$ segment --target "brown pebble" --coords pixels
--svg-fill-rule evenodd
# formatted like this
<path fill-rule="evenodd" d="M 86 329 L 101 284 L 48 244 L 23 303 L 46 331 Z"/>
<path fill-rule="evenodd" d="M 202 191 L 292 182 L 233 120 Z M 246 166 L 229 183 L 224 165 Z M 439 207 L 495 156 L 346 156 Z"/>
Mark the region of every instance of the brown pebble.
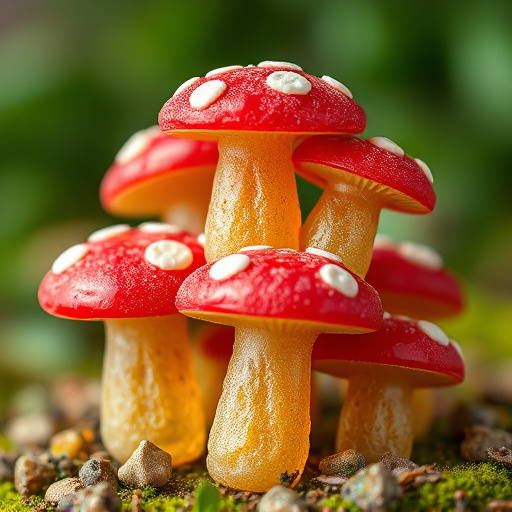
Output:
<path fill-rule="evenodd" d="M 350 449 L 327 457 L 321 460 L 319 464 L 319 469 L 322 474 L 329 476 L 335 476 L 350 477 L 365 466 L 366 462 L 363 454 L 357 452 L 354 450 Z"/>
<path fill-rule="evenodd" d="M 14 481 L 16 490 L 23 496 L 29 496 L 35 494 L 39 494 L 45 487 L 49 485 L 55 480 L 57 473 L 54 465 L 42 462 L 34 455 L 23 455 L 16 460 L 14 474 Z"/>
<path fill-rule="evenodd" d="M 406 473 L 416 470 L 419 466 L 410 460 L 397 455 L 391 452 L 387 452 L 382 455 L 380 462 L 384 468 L 391 470 L 394 475 L 398 477 Z"/>
<path fill-rule="evenodd" d="M 6 481 L 10 481 L 14 480 L 14 468 L 16 460 L 19 456 L 17 454 L 7 453 L 0 453 L 0 482 Z"/>
<path fill-rule="evenodd" d="M 511 512 L 512 510 L 512 500 L 493 500 L 487 504 L 487 510 L 490 510 L 496 512 Z"/>
<path fill-rule="evenodd" d="M 347 478 L 342 476 L 328 475 L 323 474 L 316 477 L 316 480 L 325 485 L 327 485 L 333 487 L 337 487 L 343 485 L 347 480 Z"/>
<path fill-rule="evenodd" d="M 257 506 L 257 512 L 299 512 L 306 510 L 304 505 L 298 494 L 294 491 L 281 485 L 277 485 L 268 490 L 262 497 Z"/>
<path fill-rule="evenodd" d="M 143 440 L 125 464 L 118 469 L 118 478 L 123 484 L 134 487 L 139 487 L 149 485 L 157 488 L 162 487 L 168 483 L 172 473 L 172 460 L 171 455 L 159 448 L 149 441 Z"/>
<path fill-rule="evenodd" d="M 109 460 L 93 458 L 85 462 L 79 473 L 79 477 L 83 484 L 87 487 L 95 485 L 101 482 L 108 482 L 116 492 L 120 484 L 118 483 L 117 472 Z"/>
<path fill-rule="evenodd" d="M 487 451 L 488 458 L 506 466 L 508 469 L 512 469 L 512 449 L 504 447 L 498 448 L 489 448 Z"/>
<path fill-rule="evenodd" d="M 54 504 L 58 503 L 64 497 L 72 495 L 84 488 L 83 483 L 77 478 L 67 478 L 55 482 L 49 486 L 45 494 L 45 499 L 50 502 Z"/>
<path fill-rule="evenodd" d="M 465 438 L 461 445 L 461 453 L 462 457 L 469 461 L 477 461 L 482 462 L 487 460 L 487 451 L 491 448 L 507 448 L 512 449 L 512 434 L 504 430 L 496 429 L 491 429 L 480 425 L 476 425 L 465 429 Z"/>
<path fill-rule="evenodd" d="M 102 482 L 101 483 L 81 490 L 73 496 L 73 510 L 78 510 L 81 512 L 118 512 L 121 508 L 121 502 L 119 497 L 108 482 Z"/>

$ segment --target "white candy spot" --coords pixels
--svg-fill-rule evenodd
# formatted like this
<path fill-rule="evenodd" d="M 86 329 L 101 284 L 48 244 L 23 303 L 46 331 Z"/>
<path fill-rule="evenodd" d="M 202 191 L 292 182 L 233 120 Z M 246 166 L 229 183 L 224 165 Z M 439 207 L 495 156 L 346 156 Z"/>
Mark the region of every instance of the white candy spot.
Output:
<path fill-rule="evenodd" d="M 247 246 L 240 249 L 239 250 L 238 252 L 245 252 L 259 250 L 272 249 L 272 246 L 268 245 L 250 245 L 252 246 Z"/>
<path fill-rule="evenodd" d="M 405 259 L 411 263 L 418 265 L 422 267 L 434 270 L 440 270 L 443 266 L 443 261 L 441 256 L 431 248 L 424 245 L 411 242 L 403 242 L 398 245 L 397 252 Z"/>
<path fill-rule="evenodd" d="M 258 64 L 258 67 L 264 67 L 262 68 L 271 67 L 275 67 L 293 69 L 297 70 L 302 71 L 301 67 L 295 64 L 289 62 L 281 61 L 263 61 Z"/>
<path fill-rule="evenodd" d="M 212 80 L 202 84 L 193 91 L 189 98 L 190 106 L 195 109 L 202 110 L 206 108 L 218 99 L 227 87 L 226 83 L 220 80 Z"/>
<path fill-rule="evenodd" d="M 342 258 L 337 255 L 330 252 L 326 251 L 313 247 L 306 247 L 305 252 L 316 255 L 324 257 L 336 262 L 343 263 Z"/>
<path fill-rule="evenodd" d="M 366 140 L 376 146 L 394 153 L 399 156 L 404 157 L 405 153 L 403 149 L 395 143 L 389 139 L 385 137 L 373 137 Z"/>
<path fill-rule="evenodd" d="M 375 237 L 373 247 L 374 249 L 385 248 L 394 248 L 396 244 L 395 243 L 391 238 L 385 235 L 379 234 L 378 233 Z"/>
<path fill-rule="evenodd" d="M 417 158 L 414 158 L 414 160 L 421 169 L 422 171 L 425 175 L 430 183 L 432 184 L 434 181 L 433 175 L 430 169 L 427 164 L 423 161 Z"/>
<path fill-rule="evenodd" d="M 277 71 L 269 75 L 266 80 L 268 86 L 277 91 L 285 94 L 296 95 L 305 95 L 309 93 L 312 87 L 309 81 L 301 75 L 290 71 Z"/>
<path fill-rule="evenodd" d="M 200 245 L 204 247 L 205 246 L 206 238 L 204 233 L 202 233 L 197 236 L 197 240 Z"/>
<path fill-rule="evenodd" d="M 130 226 L 126 224 L 118 224 L 120 225 L 109 226 L 95 231 L 89 235 L 88 240 L 90 242 L 98 242 L 103 241 L 129 231 L 131 230 Z"/>
<path fill-rule="evenodd" d="M 448 346 L 450 339 L 442 329 L 437 325 L 427 321 L 421 320 L 417 322 L 417 327 L 425 334 L 431 338 L 435 341 L 441 344 L 441 345 Z"/>
<path fill-rule="evenodd" d="M 162 233 L 177 234 L 183 232 L 183 230 L 177 226 L 171 224 L 155 222 L 146 222 L 139 225 L 139 229 L 144 232 L 151 233 Z"/>
<path fill-rule="evenodd" d="M 181 85 L 177 88 L 173 95 L 173 97 L 177 95 L 189 86 L 196 82 L 201 77 L 192 77 L 186 81 Z"/>
<path fill-rule="evenodd" d="M 235 65 L 231 65 L 233 66 L 227 66 L 214 69 L 208 72 L 205 76 L 206 78 L 210 77 L 214 75 L 221 74 L 228 72 L 232 70 L 239 69 L 243 68 L 243 66 Z"/>
<path fill-rule="evenodd" d="M 389 312 L 385 311 L 383 313 L 383 320 L 385 320 L 391 318 L 391 314 Z"/>
<path fill-rule="evenodd" d="M 321 79 L 344 94 L 350 98 L 353 98 L 353 95 L 349 89 L 343 84 L 337 80 L 329 76 L 325 75 L 321 77 Z"/>
<path fill-rule="evenodd" d="M 244 270 L 249 266 L 251 260 L 247 255 L 241 254 L 231 254 L 219 260 L 213 264 L 209 271 L 209 275 L 211 279 L 218 281 L 226 280 Z"/>
<path fill-rule="evenodd" d="M 179 270 L 187 268 L 190 266 L 193 260 L 193 254 L 189 247 L 182 243 L 170 240 L 159 240 L 149 245 L 145 251 L 145 258 L 151 264 L 164 270 Z"/>
<path fill-rule="evenodd" d="M 150 144 L 152 140 L 163 135 L 162 132 L 158 126 L 153 126 L 143 130 L 139 131 L 135 133 L 129 138 L 116 155 L 114 161 L 117 164 L 124 164 L 134 159 L 145 151 Z"/>
<path fill-rule="evenodd" d="M 334 264 L 326 264 L 320 268 L 320 276 L 323 281 L 330 286 L 347 297 L 354 298 L 358 293 L 358 284 L 354 277 L 346 270 Z"/>
<path fill-rule="evenodd" d="M 459 344 L 454 340 L 450 340 L 450 342 L 453 346 L 456 351 L 461 358 L 462 359 L 464 360 L 464 355 L 462 350 Z"/>
<path fill-rule="evenodd" d="M 412 320 L 412 318 L 408 316 L 404 315 L 397 314 L 399 315 L 393 315 L 393 318 L 396 320 L 404 322 L 411 322 Z"/>
<path fill-rule="evenodd" d="M 86 244 L 77 244 L 66 249 L 54 262 L 52 266 L 52 272 L 56 274 L 60 274 L 78 262 L 85 257 L 89 250 Z"/>

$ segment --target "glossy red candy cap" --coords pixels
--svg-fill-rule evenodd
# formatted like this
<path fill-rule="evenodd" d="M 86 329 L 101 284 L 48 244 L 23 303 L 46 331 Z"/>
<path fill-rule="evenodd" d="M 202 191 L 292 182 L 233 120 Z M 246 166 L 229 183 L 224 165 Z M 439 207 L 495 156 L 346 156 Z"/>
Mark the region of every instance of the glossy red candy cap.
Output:
<path fill-rule="evenodd" d="M 437 325 L 423 320 L 418 321 L 403 317 L 391 317 L 387 314 L 382 326 L 378 331 L 358 336 L 339 334 L 321 334 L 316 341 L 313 351 L 313 368 L 339 377 L 348 378 L 352 375 L 375 371 L 378 365 L 385 365 L 393 370 L 397 378 L 410 382 L 411 387 L 428 387 L 453 385 L 461 382 L 464 377 L 464 364 L 461 350 L 458 344 L 447 336 Z"/>
<path fill-rule="evenodd" d="M 157 223 L 145 223 L 134 229 L 126 225 L 113 226 L 94 232 L 86 242 L 71 247 L 58 257 L 40 285 L 38 297 L 41 307 L 51 315 L 84 320 L 97 320 L 111 318 L 136 318 L 168 315 L 178 313 L 173 302 L 180 285 L 190 273 L 205 263 L 203 249 L 195 237 L 169 224 Z"/>
<path fill-rule="evenodd" d="M 246 248 L 235 254 L 230 255 L 200 268 L 187 278 L 178 292 L 176 304 L 178 309 L 189 316 L 233 325 L 242 320 L 289 320 L 302 327 L 308 326 L 319 332 L 366 332 L 377 329 L 382 321 L 382 308 L 379 297 L 373 288 L 343 266 L 335 255 L 314 249 L 301 253 L 290 249 L 272 249 Z"/>
<path fill-rule="evenodd" d="M 193 130 L 208 136 L 208 132 L 225 131 L 241 131 L 276 132 L 303 134 L 318 133 L 361 133 L 366 127 L 366 116 L 363 110 L 352 98 L 350 91 L 338 81 L 326 76 L 319 78 L 306 73 L 298 66 L 289 63 L 267 61 L 254 66 L 231 66 L 210 71 L 205 77 L 191 79 L 184 83 L 160 110 L 159 123 L 162 131 L 169 133 Z"/>
<path fill-rule="evenodd" d="M 296 148 L 292 156 L 297 172 L 310 181 L 324 188 L 340 183 L 347 183 L 357 186 L 371 194 L 379 195 L 383 208 L 410 213 L 428 213 L 435 207 L 436 198 L 432 185 L 433 180 L 431 172 L 425 163 L 418 159 L 414 159 L 406 155 L 400 147 L 385 137 L 376 137 L 369 139 L 354 137 L 329 136 L 323 135 L 308 138 Z"/>

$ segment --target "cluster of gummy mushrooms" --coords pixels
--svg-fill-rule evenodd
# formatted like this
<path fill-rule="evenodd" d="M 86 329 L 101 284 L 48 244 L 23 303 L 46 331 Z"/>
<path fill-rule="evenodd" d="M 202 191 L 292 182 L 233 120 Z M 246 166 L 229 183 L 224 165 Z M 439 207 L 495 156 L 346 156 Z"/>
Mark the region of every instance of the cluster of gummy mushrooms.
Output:
<path fill-rule="evenodd" d="M 13 472 L 16 489 L 25 497 L 46 491 L 46 502 L 62 510 L 120 510 L 117 488 L 165 487 L 171 480 L 171 468 L 185 467 L 205 456 L 208 475 L 221 490 L 271 495 L 276 489 L 289 493 L 300 482 L 310 453 L 311 369 L 348 381 L 335 441 L 335 453 L 316 464 L 317 483 L 333 484 L 357 504 L 357 492 L 348 483 L 363 471 L 383 471 L 397 483 L 388 494 L 394 499 L 400 495 L 399 475 L 412 475 L 418 467 L 410 460 L 413 438 L 428 429 L 431 406 L 430 388 L 460 384 L 465 373 L 461 349 L 432 321 L 455 315 L 464 308 L 461 287 L 434 250 L 418 244 L 375 237 L 382 208 L 413 214 L 429 214 L 435 203 L 432 173 L 423 161 L 411 157 L 386 137 L 360 138 L 367 124 L 364 110 L 354 101 L 348 88 L 328 75 L 318 79 L 291 63 L 267 61 L 254 66 L 229 66 L 186 81 L 160 110 L 159 125 L 135 133 L 120 150 L 101 183 L 100 196 L 105 210 L 116 216 L 160 219 L 135 226 L 120 224 L 97 230 L 83 243 L 70 247 L 56 259 L 38 290 L 42 309 L 61 318 L 104 321 L 106 344 L 101 385 L 99 433 L 84 425 L 54 434 L 47 450 L 17 456 Z M 295 173 L 325 190 L 315 207 L 302 225 Z M 188 316 L 209 323 L 197 322 L 199 364 L 194 364 Z"/>

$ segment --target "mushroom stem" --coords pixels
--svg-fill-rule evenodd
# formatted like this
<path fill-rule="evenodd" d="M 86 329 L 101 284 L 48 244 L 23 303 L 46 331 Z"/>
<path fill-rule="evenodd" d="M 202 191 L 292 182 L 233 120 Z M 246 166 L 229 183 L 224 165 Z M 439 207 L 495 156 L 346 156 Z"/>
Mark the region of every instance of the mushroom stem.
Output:
<path fill-rule="evenodd" d="M 340 417 L 336 440 L 336 451 L 340 452 L 349 449 L 353 449 L 365 455 L 367 463 L 378 462 L 383 454 L 388 451 L 408 459 L 411 453 L 413 440 L 412 431 L 411 396 L 412 392 L 411 385 L 407 383 L 406 378 L 397 377 L 396 372 L 393 368 L 381 368 L 377 365 L 372 365 L 369 369 L 356 375 L 351 375 L 347 393 Z"/>
<path fill-rule="evenodd" d="M 365 276 L 370 264 L 374 240 L 378 225 L 381 208 L 380 203 L 375 200 L 374 194 L 366 194 L 354 185 L 339 184 L 327 187 L 302 227 L 300 236 L 301 248 L 314 247 L 333 253 L 341 257 L 345 266 L 361 278 Z"/>
<path fill-rule="evenodd" d="M 283 247 L 298 249 L 301 218 L 293 166 L 291 158 L 292 145 L 295 135 L 285 134 L 230 132 L 219 136 L 219 158 L 205 230 L 206 239 L 205 250 L 206 260 L 209 262 L 238 251 L 241 247 L 263 244 L 278 248 Z"/>
<path fill-rule="evenodd" d="M 270 325 L 264 323 L 241 326 L 237 325 L 233 353 L 229 366 L 214 422 L 209 436 L 207 465 L 210 475 L 218 482 L 229 487 L 254 492 L 264 492 L 278 484 L 292 487 L 297 484 L 303 471 L 309 452 L 311 352 L 317 333 L 300 331 L 290 322 L 275 322 Z"/>
<path fill-rule="evenodd" d="M 106 335 L 106 348 L 102 381 L 101 426 L 102 439 L 108 451 L 120 462 L 124 463 L 144 438 L 173 455 L 173 467 L 196 459 L 203 453 L 206 435 L 198 383 L 193 366 L 187 328 L 186 318 L 178 314 L 168 316 L 139 319 L 110 319 L 105 321 Z"/>

